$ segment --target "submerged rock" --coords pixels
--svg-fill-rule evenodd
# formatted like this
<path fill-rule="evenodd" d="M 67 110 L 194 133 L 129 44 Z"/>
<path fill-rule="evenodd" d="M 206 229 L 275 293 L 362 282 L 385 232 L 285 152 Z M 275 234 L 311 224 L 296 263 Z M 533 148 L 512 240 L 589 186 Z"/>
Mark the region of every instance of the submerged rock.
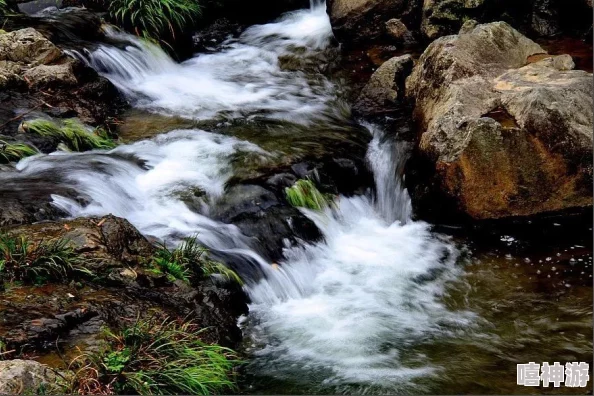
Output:
<path fill-rule="evenodd" d="M 418 211 L 423 216 L 444 217 L 444 205 L 475 219 L 496 219 L 592 206 L 592 131 L 593 123 L 592 74 L 582 71 L 568 70 L 574 66 L 569 56 L 548 57 L 532 64 L 530 56 L 546 52 L 503 21 L 479 26 L 466 33 L 437 40 L 428 47 L 407 81 L 407 94 L 416 100 L 414 115 L 420 127 L 418 157 L 425 165 L 416 164 L 417 169 L 410 172 L 407 181 Z"/>

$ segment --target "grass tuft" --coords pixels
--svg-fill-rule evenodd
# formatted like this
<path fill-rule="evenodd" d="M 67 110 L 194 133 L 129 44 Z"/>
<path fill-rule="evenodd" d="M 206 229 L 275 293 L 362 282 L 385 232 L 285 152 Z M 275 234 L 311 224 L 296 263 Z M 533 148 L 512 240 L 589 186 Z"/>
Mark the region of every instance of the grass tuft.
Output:
<path fill-rule="evenodd" d="M 59 281 L 64 281 L 71 278 L 75 273 L 92 275 L 92 272 L 82 266 L 82 259 L 68 244 L 68 240 L 58 239 L 47 242 L 42 242 L 34 246 L 24 236 L 14 237 L 4 234 L 0 234 L 0 277 L 10 282 L 43 283 L 50 280 Z"/>
<path fill-rule="evenodd" d="M 201 15 L 201 7 L 197 0 L 112 0 L 109 6 L 110 16 L 123 26 L 133 30 L 139 36 L 149 39 L 158 39 L 165 33 L 169 31 L 174 39 L 175 33 L 181 31 Z"/>
<path fill-rule="evenodd" d="M 284 188 L 287 200 L 293 207 L 301 207 L 319 211 L 329 206 L 334 203 L 334 199 L 332 195 L 328 194 L 322 194 L 311 180 L 305 179 L 300 179 L 291 187 Z"/>
<path fill-rule="evenodd" d="M 59 124 L 53 121 L 40 119 L 24 122 L 22 126 L 25 131 L 30 131 L 41 136 L 55 138 L 66 145 L 70 150 L 77 151 L 83 151 L 95 149 L 111 149 L 115 147 L 116 143 L 108 137 L 101 128 L 97 128 L 93 131 L 88 129 L 86 126 L 76 119 L 68 119 Z"/>
<path fill-rule="evenodd" d="M 242 285 L 242 281 L 236 272 L 230 269 L 223 264 L 209 259 L 207 250 L 199 244 L 196 236 L 184 239 L 184 241 L 177 249 L 171 250 L 162 245 L 155 254 L 153 260 L 155 265 L 159 270 L 173 278 L 188 281 L 193 277 L 200 279 L 213 275 L 220 275 L 229 281 L 234 281 Z"/>
<path fill-rule="evenodd" d="M 216 345 L 207 344 L 200 340 L 200 328 L 192 322 L 180 324 L 169 319 L 161 320 L 153 318 L 146 320 L 137 320 L 133 326 L 117 332 L 106 331 L 107 346 L 102 352 L 80 356 L 70 363 L 76 374 L 69 393 L 88 394 L 140 394 L 144 395 L 163 394 L 181 394 L 204 395 L 220 393 L 236 390 L 232 371 L 240 362 L 233 350 Z"/>
<path fill-rule="evenodd" d="M 0 163 L 4 163 L 17 162 L 23 158 L 37 154 L 38 152 L 36 149 L 28 145 L 20 143 L 8 143 L 0 139 Z"/>

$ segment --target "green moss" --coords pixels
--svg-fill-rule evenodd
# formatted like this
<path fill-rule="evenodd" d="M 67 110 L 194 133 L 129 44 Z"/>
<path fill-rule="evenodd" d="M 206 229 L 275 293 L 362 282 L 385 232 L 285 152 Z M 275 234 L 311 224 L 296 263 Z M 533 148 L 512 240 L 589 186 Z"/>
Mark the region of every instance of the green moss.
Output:
<path fill-rule="evenodd" d="M 86 126 L 76 119 L 70 119 L 64 120 L 60 125 L 56 122 L 43 119 L 38 119 L 25 122 L 23 122 L 22 127 L 25 131 L 29 131 L 42 136 L 55 138 L 66 145 L 70 150 L 77 151 L 83 151 L 95 149 L 110 149 L 115 147 L 116 143 L 108 137 L 105 132 L 100 127 L 93 130 L 88 129 Z"/>

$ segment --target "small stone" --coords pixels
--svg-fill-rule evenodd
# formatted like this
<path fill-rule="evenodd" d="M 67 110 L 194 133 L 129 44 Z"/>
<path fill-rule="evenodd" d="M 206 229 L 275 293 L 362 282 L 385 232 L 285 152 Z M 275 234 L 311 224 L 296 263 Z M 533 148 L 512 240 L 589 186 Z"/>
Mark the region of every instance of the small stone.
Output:
<path fill-rule="evenodd" d="M 389 36 L 396 40 L 401 41 L 406 41 L 412 39 L 411 33 L 405 24 L 399 19 L 394 18 L 387 21 L 385 25 L 386 31 Z"/>
<path fill-rule="evenodd" d="M 553 67 L 558 70 L 561 71 L 567 71 L 572 70 L 575 68 L 575 64 L 571 56 L 566 54 L 565 55 L 555 56 L 553 59 Z"/>

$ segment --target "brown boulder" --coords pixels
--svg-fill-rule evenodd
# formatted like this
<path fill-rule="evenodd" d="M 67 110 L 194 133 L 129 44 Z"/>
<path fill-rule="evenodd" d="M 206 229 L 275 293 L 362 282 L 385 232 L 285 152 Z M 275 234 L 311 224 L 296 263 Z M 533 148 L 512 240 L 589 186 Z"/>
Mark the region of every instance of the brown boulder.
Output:
<path fill-rule="evenodd" d="M 457 210 L 474 219 L 495 219 L 592 206 L 592 74 L 568 69 L 574 66 L 569 56 L 550 57 L 528 65 L 529 57 L 545 51 L 504 22 L 497 22 L 478 26 L 469 32 L 436 40 L 425 51 L 407 82 L 407 94 L 416 100 L 415 117 L 420 126 L 419 155 L 430 163 L 431 172 L 412 181 L 411 190 L 418 209 L 425 214 L 447 202 Z"/>

